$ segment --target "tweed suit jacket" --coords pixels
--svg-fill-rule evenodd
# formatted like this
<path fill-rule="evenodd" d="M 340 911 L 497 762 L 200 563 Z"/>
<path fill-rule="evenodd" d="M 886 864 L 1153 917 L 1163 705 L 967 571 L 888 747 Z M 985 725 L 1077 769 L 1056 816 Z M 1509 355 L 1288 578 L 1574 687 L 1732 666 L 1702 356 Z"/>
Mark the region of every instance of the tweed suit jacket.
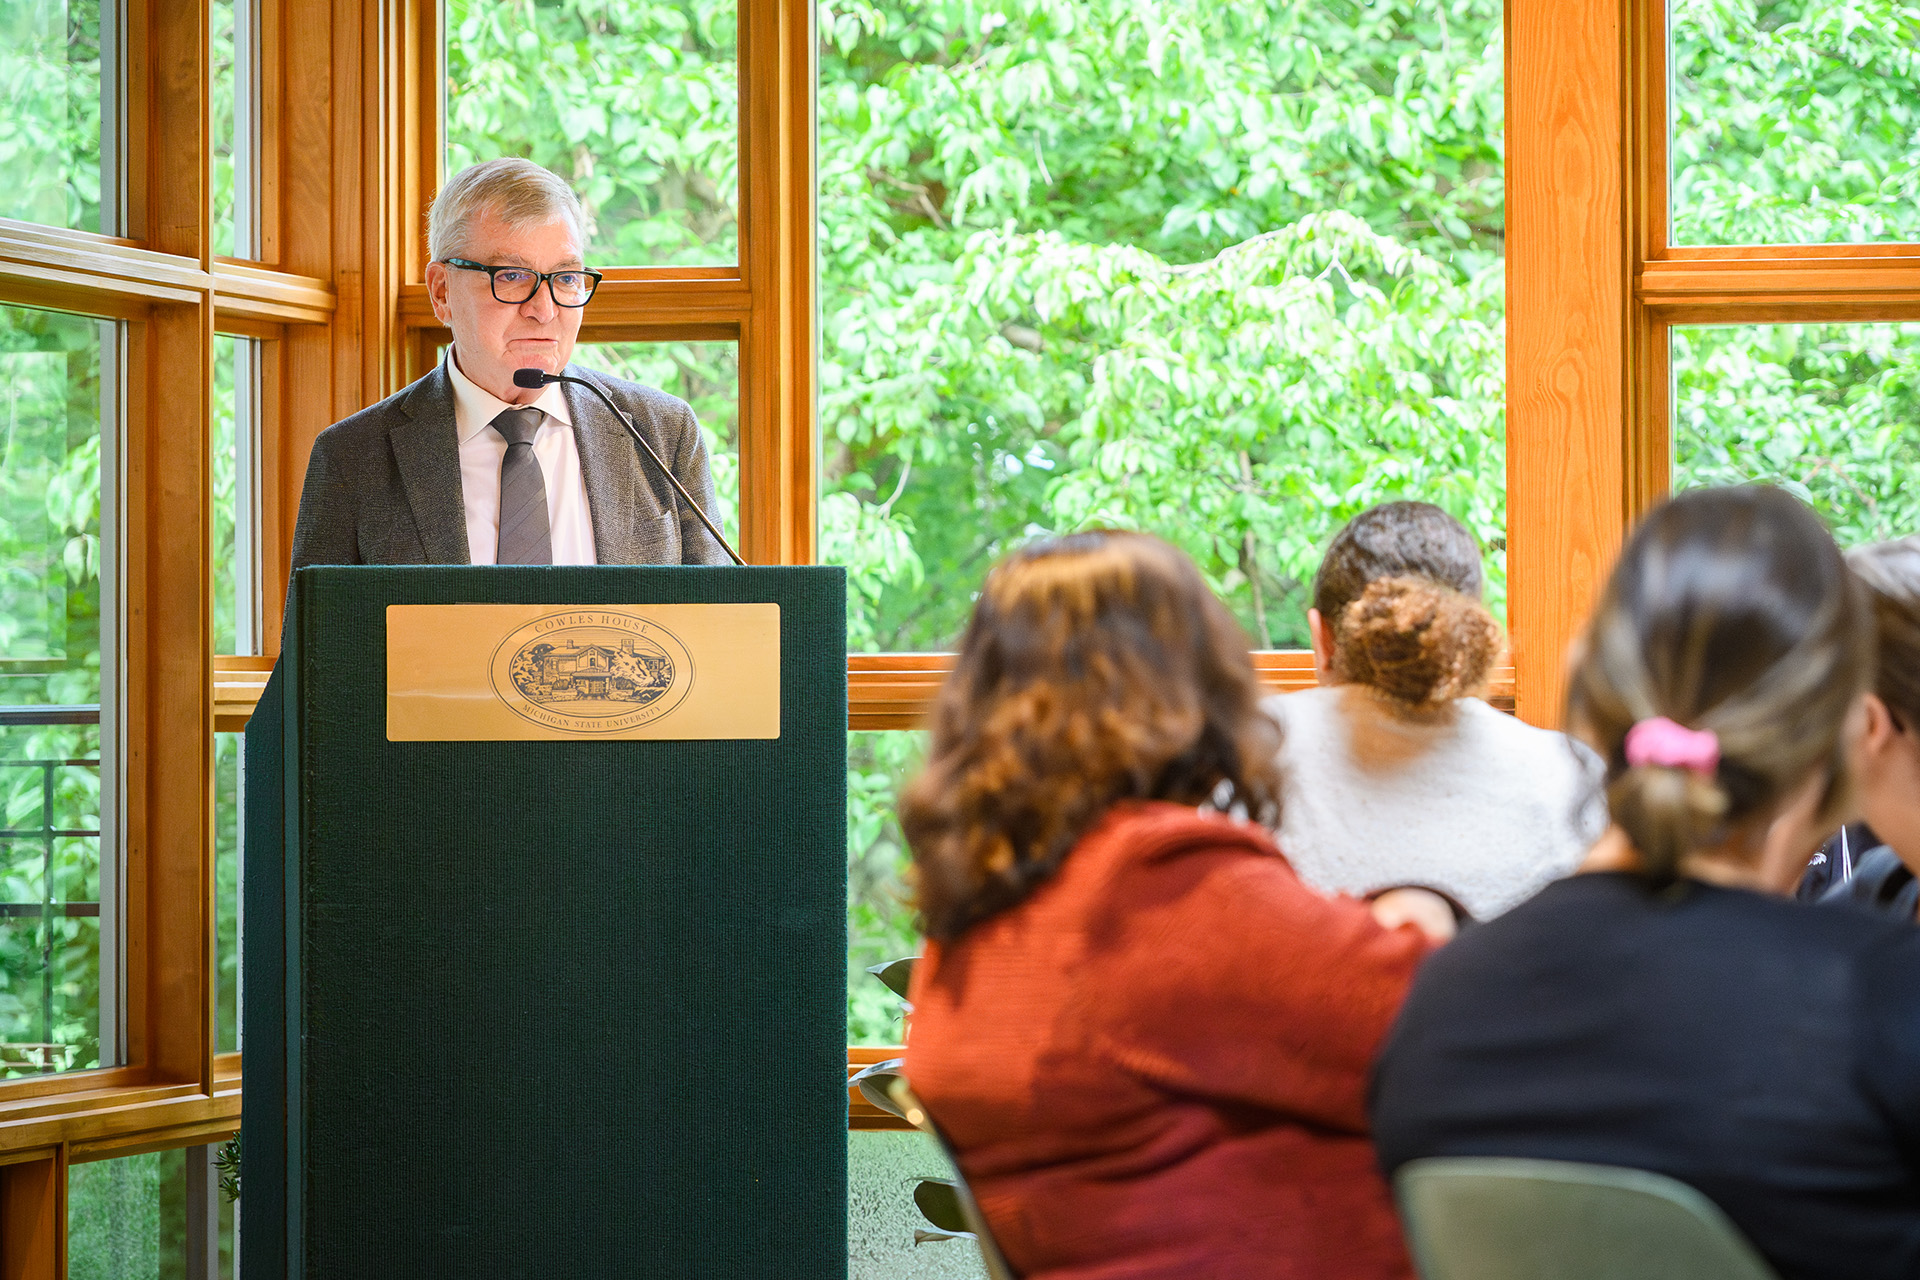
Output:
<path fill-rule="evenodd" d="M 390 397 L 330 427 L 317 438 L 308 464 L 290 558 L 294 570 L 310 565 L 456 565 L 472 563 L 466 530 L 454 395 L 444 364 Z M 561 384 L 573 422 L 598 564 L 727 564 L 730 559 L 608 409 L 587 391 Z M 622 407 L 691 494 L 715 517 L 715 493 L 705 444 L 690 405 L 655 389 L 571 365 L 564 372 L 594 383 Z"/>

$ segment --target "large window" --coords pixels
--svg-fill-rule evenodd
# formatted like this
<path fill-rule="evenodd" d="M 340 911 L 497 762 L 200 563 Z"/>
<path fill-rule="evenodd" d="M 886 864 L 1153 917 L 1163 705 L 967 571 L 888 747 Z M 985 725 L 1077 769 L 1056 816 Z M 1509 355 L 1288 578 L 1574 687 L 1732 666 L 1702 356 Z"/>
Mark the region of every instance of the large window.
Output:
<path fill-rule="evenodd" d="M 1496 607 L 1504 590 L 1502 46 L 1500 5 L 1482 0 L 1372 4 L 1264 0 L 1256 5 L 1004 2 L 991 4 L 823 4 L 820 17 L 823 555 L 853 572 L 852 646 L 872 650 L 950 649 L 988 566 L 1032 536 L 1109 524 L 1159 531 L 1192 553 L 1261 648 L 1305 647 L 1305 589 L 1325 542 L 1341 521 L 1377 501 L 1413 496 L 1439 502 L 1469 522 L 1487 546 Z"/>

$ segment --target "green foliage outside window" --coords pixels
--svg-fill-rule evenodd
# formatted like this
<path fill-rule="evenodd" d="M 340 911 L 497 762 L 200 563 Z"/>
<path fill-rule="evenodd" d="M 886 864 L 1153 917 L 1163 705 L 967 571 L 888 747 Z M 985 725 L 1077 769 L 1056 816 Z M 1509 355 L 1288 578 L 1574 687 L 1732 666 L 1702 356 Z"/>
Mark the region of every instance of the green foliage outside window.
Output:
<path fill-rule="evenodd" d="M 1672 0 L 1673 239 L 1676 244 L 1734 244 L 1920 240 L 1920 10 L 1905 0 Z"/>
<path fill-rule="evenodd" d="M 0 216 L 83 230 L 100 232 L 101 170 L 101 65 L 99 0 L 0 0 L 0 103 L 0 168 L 8 177 L 0 196 Z"/>
<path fill-rule="evenodd" d="M 101 324 L 77 316 L 0 306 L 0 706 L 97 705 L 100 694 L 100 393 Z M 97 763 L 99 751 L 99 732 L 93 725 L 19 725 L 0 728 L 0 827 L 17 834 L 0 841 L 0 901 L 9 905 L 0 920 L 0 1076 L 99 1066 L 99 919 L 63 911 L 64 904 L 100 901 L 98 835 L 59 835 L 100 829 L 100 783 Z"/>
<path fill-rule="evenodd" d="M 989 564 L 1028 537 L 1101 523 L 1153 529 L 1187 548 L 1259 644 L 1303 644 L 1304 588 L 1331 531 L 1362 507 L 1401 496 L 1435 500 L 1466 520 L 1486 545 L 1492 603 L 1505 607 L 1502 14 L 1496 0 L 1265 0 L 1246 7 L 1170 0 L 824 0 L 818 14 L 823 558 L 850 570 L 849 642 L 856 651 L 950 647 Z M 708 0 L 454 0 L 449 7 L 449 166 L 497 154 L 527 155 L 576 180 L 596 216 L 601 262 L 731 261 L 735 252 L 733 6 Z M 1817 10 L 1762 0 L 1675 0 L 1677 226 L 1732 241 L 1910 235 L 1919 75 L 1912 14 L 1885 0 Z M 1813 499 L 1848 538 L 1912 528 L 1904 481 L 1914 433 L 1911 335 L 1748 329 L 1681 334 L 1676 483 L 1777 479 Z M 850 751 L 850 1035 L 885 1042 L 899 1030 L 858 970 L 916 947 L 899 880 L 904 860 L 891 797 L 921 748 L 918 734 L 855 734 Z M 1792 120 L 1823 120 L 1824 152 L 1778 146 Z M 1733 37 L 1771 42 L 1749 68 L 1713 44 Z"/>
<path fill-rule="evenodd" d="M 1920 323 L 1716 327 L 1675 330 L 1673 349 L 1675 377 L 1674 451 L 1676 488 L 1763 480 L 1789 489 L 1821 511 L 1844 546 L 1920 533 L 1920 359 Z"/>

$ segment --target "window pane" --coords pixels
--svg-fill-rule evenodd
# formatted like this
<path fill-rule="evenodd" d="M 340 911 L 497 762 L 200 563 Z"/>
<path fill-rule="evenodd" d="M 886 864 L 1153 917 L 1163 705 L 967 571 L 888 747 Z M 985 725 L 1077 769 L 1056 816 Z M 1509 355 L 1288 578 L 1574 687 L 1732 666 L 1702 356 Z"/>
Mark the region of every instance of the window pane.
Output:
<path fill-rule="evenodd" d="M 447 0 L 446 12 L 446 163 L 449 174 L 475 162 L 509 155 L 527 157 L 568 179 L 583 198 L 592 224 L 589 259 L 600 265 L 727 264 L 737 260 L 738 156 L 737 4 L 732 0 Z"/>
<path fill-rule="evenodd" d="M 6 433 L 0 459 L 0 704 L 98 704 L 100 684 L 100 595 L 101 375 L 102 322 L 51 312 L 0 306 L 0 429 Z"/>
<path fill-rule="evenodd" d="M 1671 0 L 1672 238 L 1675 244 L 1821 243 L 1920 240 L 1920 58 L 1920 10 L 1897 0 L 1875 0 L 1839 5 L 1802 0 Z"/>
<path fill-rule="evenodd" d="M 221 654 L 252 654 L 258 651 L 259 617 L 257 549 L 258 520 L 256 449 L 260 342 L 218 334 L 214 340 L 214 380 L 212 446 L 214 610 L 214 652 Z"/>
<path fill-rule="evenodd" d="M 0 854 L 0 1075 L 26 1074 L 101 1066 L 100 699 L 101 611 L 101 359 L 106 326 L 96 320 L 0 306 L 0 591 L 0 794 L 6 805 Z"/>
<path fill-rule="evenodd" d="M 240 842 L 244 797 L 242 750 L 245 735 L 233 733 L 215 734 L 215 809 L 214 813 L 216 913 L 216 1050 L 223 1053 L 240 1049 L 239 1032 L 240 946 L 239 919 L 241 883 Z"/>
<path fill-rule="evenodd" d="M 236 60 L 235 0 L 211 0 L 211 40 L 212 171 L 211 176 L 213 253 L 227 256 L 235 256 Z"/>
<path fill-rule="evenodd" d="M 102 58 L 99 0 L 0 0 L 0 98 L 7 106 L 0 114 L 0 157 L 8 177 L 0 193 L 0 216 L 89 231 L 114 230 L 101 227 Z"/>
<path fill-rule="evenodd" d="M 4 797 L 6 833 L 0 840 L 0 1076 L 28 1075 L 100 1066 L 100 795 L 98 729 L 91 725 L 21 726 L 0 726 L 0 797 Z"/>
<path fill-rule="evenodd" d="M 1920 430 L 1920 323 L 1714 327 L 1673 330 L 1672 347 L 1675 393 L 1673 456 L 1675 489 L 1759 480 L 1781 485 L 1814 505 L 1844 546 L 1904 536 L 1920 531 Z"/>
<path fill-rule="evenodd" d="M 236 438 L 235 374 L 236 349 L 243 340 L 224 335 L 214 336 L 214 376 L 212 446 L 214 608 L 213 641 L 215 654 L 237 654 L 238 611 L 235 591 L 242 576 L 236 554 L 236 524 L 245 517 L 240 503 L 239 454 Z"/>
<path fill-rule="evenodd" d="M 882 1045 L 902 1043 L 901 1000 L 867 971 L 867 967 L 920 953 L 922 945 L 908 902 L 904 877 L 909 861 L 896 816 L 898 790 L 918 767 L 925 753 L 926 733 L 918 731 L 860 731 L 849 734 L 848 879 L 849 883 L 848 1036 L 849 1044 Z"/>
<path fill-rule="evenodd" d="M 858 650 L 950 648 L 988 566 L 1032 536 L 1108 524 L 1152 530 L 1184 546 L 1262 646 L 1304 646 L 1306 589 L 1326 541 L 1345 518 L 1384 499 L 1428 498 L 1464 518 L 1488 547 L 1491 603 L 1504 610 L 1502 11 L 1492 0 L 1256 3 L 996 0 L 984 6 L 934 4 L 886 11 L 828 0 L 820 10 L 823 558 L 850 567 L 850 643 Z"/>
<path fill-rule="evenodd" d="M 73 1165 L 68 1172 L 68 1280 L 165 1280 L 184 1275 L 186 1236 L 186 1159 L 184 1150 L 177 1149 Z"/>
<path fill-rule="evenodd" d="M 580 343 L 576 349 L 574 363 L 662 390 L 689 402 L 703 428 L 713 473 L 719 510 L 708 512 L 731 542 L 738 543 L 739 451 L 738 430 L 739 401 L 738 348 L 734 342 L 686 342 Z"/>

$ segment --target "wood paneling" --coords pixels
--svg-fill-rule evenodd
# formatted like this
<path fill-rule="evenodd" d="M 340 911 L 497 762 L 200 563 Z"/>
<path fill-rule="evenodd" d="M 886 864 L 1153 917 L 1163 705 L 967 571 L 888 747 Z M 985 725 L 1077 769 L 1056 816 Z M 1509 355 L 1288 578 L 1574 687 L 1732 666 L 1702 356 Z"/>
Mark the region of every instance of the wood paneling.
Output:
<path fill-rule="evenodd" d="M 64 1148 L 57 1144 L 0 1166 L 0 1276 L 8 1280 L 53 1280 L 66 1274 L 66 1156 Z"/>
<path fill-rule="evenodd" d="M 1506 15 L 1509 604 L 1518 713 L 1535 724 L 1557 724 L 1564 695 L 1563 653 L 1613 563 L 1627 513 L 1625 402 L 1628 384 L 1628 232 L 1623 184 L 1626 158 L 1625 15 L 1619 5 L 1591 0 L 1530 0 L 1508 6 Z"/>

